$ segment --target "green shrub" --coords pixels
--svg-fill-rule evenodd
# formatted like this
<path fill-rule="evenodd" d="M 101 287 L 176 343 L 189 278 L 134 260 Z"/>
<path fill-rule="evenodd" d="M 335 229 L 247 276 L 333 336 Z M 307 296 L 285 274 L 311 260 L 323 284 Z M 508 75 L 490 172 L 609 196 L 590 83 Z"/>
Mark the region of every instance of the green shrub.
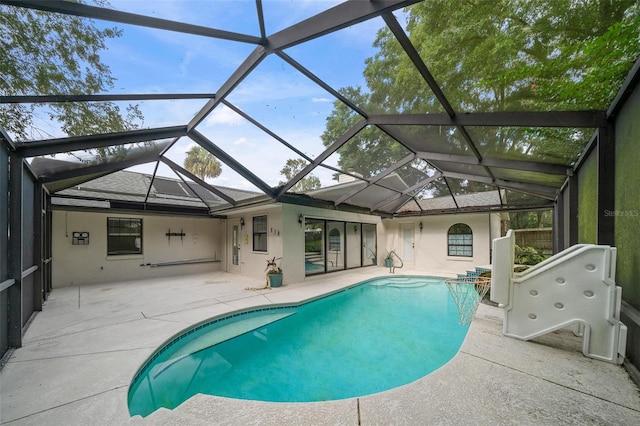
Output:
<path fill-rule="evenodd" d="M 545 260 L 545 256 L 538 252 L 535 248 L 526 246 L 524 247 L 519 247 L 517 244 L 515 247 L 515 256 L 514 263 L 522 265 L 534 265 L 539 263 Z"/>

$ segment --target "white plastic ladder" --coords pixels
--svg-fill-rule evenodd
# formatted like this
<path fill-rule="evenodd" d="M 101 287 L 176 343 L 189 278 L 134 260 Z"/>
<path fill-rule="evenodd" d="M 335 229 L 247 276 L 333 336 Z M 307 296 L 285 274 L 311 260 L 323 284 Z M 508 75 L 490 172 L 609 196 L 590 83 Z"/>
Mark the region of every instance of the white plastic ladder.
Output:
<path fill-rule="evenodd" d="M 622 365 L 625 356 L 627 327 L 619 321 L 622 288 L 615 285 L 616 248 L 603 245 L 582 244 L 573 246 L 530 268 L 521 273 L 513 273 L 515 240 L 513 232 L 509 230 L 506 236 L 493 240 L 492 265 L 491 299 L 504 308 L 503 334 L 526 341 L 571 325 L 584 325 L 583 354 L 589 357 Z"/>

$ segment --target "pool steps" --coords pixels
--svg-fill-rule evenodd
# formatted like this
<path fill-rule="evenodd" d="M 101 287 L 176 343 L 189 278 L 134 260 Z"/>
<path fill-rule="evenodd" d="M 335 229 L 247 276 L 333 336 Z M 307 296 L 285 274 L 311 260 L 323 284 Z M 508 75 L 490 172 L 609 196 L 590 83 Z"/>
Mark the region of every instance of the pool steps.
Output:
<path fill-rule="evenodd" d="M 573 327 L 576 335 L 583 334 L 583 354 L 588 357 L 618 364 L 623 364 L 626 351 L 627 328 L 620 320 L 621 297 L 622 289 L 615 284 L 616 248 L 604 245 L 582 244 L 575 245 L 520 273 L 514 273 L 514 259 L 515 237 L 510 229 L 505 237 L 494 239 L 491 288 L 491 299 L 504 309 L 503 335 L 524 340 L 529 340 L 563 328 Z"/>
<path fill-rule="evenodd" d="M 401 276 L 399 277 L 390 277 L 385 281 L 375 282 L 369 283 L 370 286 L 379 287 L 386 287 L 409 288 L 420 287 L 425 286 L 431 284 L 440 284 L 444 281 L 440 278 L 422 278 L 407 276 Z"/>
<path fill-rule="evenodd" d="M 475 269 L 466 271 L 466 274 L 457 274 L 457 280 L 459 281 L 472 283 L 476 281 L 476 278 L 480 276 L 482 273 L 491 271 L 491 269 L 486 267 L 475 267 Z"/>
<path fill-rule="evenodd" d="M 153 378 L 156 378 L 170 367 L 181 360 L 189 356 L 240 335 L 254 331 L 254 336 L 262 340 L 266 340 L 266 336 L 256 330 L 292 315 L 297 312 L 280 312 L 278 313 L 267 313 L 254 317 L 241 318 L 241 319 L 232 323 L 224 325 L 207 332 L 190 342 L 186 344 L 174 353 L 168 355 L 168 359 L 155 365 L 150 373 Z"/>
<path fill-rule="evenodd" d="M 170 355 L 170 359 L 188 356 L 230 339 L 249 332 L 257 330 L 265 326 L 295 314 L 297 312 L 287 312 L 265 313 L 259 316 L 243 318 L 230 324 L 226 324 L 211 330 L 199 336 L 190 342 L 185 344 L 178 350 L 174 354 Z"/>

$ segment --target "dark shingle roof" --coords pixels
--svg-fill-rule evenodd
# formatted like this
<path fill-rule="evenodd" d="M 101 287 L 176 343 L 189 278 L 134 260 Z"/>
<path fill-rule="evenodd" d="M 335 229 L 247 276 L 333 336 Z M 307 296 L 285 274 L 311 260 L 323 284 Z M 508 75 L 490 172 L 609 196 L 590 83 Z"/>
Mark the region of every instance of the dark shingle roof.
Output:
<path fill-rule="evenodd" d="M 150 175 L 128 171 L 118 171 L 102 177 L 67 188 L 56 193 L 60 197 L 54 197 L 54 204 L 59 205 L 108 208 L 108 201 L 116 201 L 190 207 L 200 207 L 214 210 L 221 207 L 230 207 L 229 203 L 196 183 L 158 176 L 154 178 Z M 257 192 L 245 191 L 216 186 L 215 188 L 234 199 L 239 201 L 254 198 L 263 194 Z M 87 200 L 97 200 L 92 202 Z"/>

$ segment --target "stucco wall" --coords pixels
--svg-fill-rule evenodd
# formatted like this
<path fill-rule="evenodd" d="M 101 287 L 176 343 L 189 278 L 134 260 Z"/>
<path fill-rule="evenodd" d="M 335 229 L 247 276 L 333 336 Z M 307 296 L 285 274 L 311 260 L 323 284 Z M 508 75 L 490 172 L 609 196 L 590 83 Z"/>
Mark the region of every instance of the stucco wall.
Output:
<path fill-rule="evenodd" d="M 433 216 L 407 219 L 391 219 L 383 221 L 386 237 L 383 244 L 379 244 L 378 250 L 395 250 L 404 259 L 411 258 L 404 251 L 406 246 L 403 240 L 403 228 L 413 226 L 414 231 L 415 245 L 413 256 L 414 262 L 408 262 L 408 267 L 431 273 L 442 273 L 451 274 L 464 273 L 468 270 L 472 270 L 477 266 L 490 265 L 490 255 L 491 239 L 499 236 L 500 230 L 500 216 L 496 214 L 477 213 L 479 214 L 468 214 Z M 449 228 L 456 223 L 463 223 L 471 227 L 473 235 L 473 257 L 448 256 L 448 244 L 447 233 Z M 419 227 L 421 221 L 423 228 L 421 232 Z"/>
<path fill-rule="evenodd" d="M 221 270 L 221 263 L 207 263 L 159 267 L 141 266 L 141 264 L 217 258 L 225 261 L 221 243 L 219 219 L 172 216 L 102 213 L 54 210 L 52 218 L 52 279 L 54 288 L 73 285 L 149 278 L 217 270 Z M 142 218 L 143 224 L 143 254 L 137 255 L 107 256 L 107 217 L 119 217 Z M 72 231 L 89 232 L 89 245 L 72 245 Z M 165 234 L 170 230 L 174 232 L 183 232 L 187 234 L 182 238 L 174 236 L 169 239 Z"/>
<path fill-rule="evenodd" d="M 245 225 L 241 230 L 238 272 L 244 275 L 257 279 L 261 279 L 265 278 L 265 269 L 267 264 L 266 260 L 274 257 L 281 258 L 279 262 L 284 271 L 288 268 L 289 260 L 283 257 L 283 237 L 284 233 L 282 208 L 277 205 L 272 206 L 252 209 L 230 215 L 226 221 L 227 226 L 231 227 L 235 223 L 242 217 Z M 267 252 L 253 251 L 253 217 L 267 215 Z M 228 253 L 227 258 L 231 260 L 230 249 L 231 251 L 231 243 L 228 239 L 222 244 L 225 244 L 225 249 Z M 286 283 L 290 278 L 287 273 L 283 275 L 283 283 Z M 234 272 L 232 265 L 227 265 L 227 271 Z M 226 234 L 231 235 L 230 229 Z"/>
<path fill-rule="evenodd" d="M 263 279 L 265 275 L 266 260 L 273 257 L 280 258 L 279 262 L 283 270 L 283 284 L 288 284 L 305 281 L 305 251 L 304 218 L 302 225 L 299 221 L 300 216 L 321 219 L 361 223 L 378 223 L 378 242 L 382 238 L 380 222 L 380 217 L 367 215 L 301 206 L 276 204 L 272 206 L 250 209 L 235 213 L 227 218 L 226 225 L 229 229 L 227 233 L 231 236 L 231 227 L 242 218 L 245 224 L 241 232 L 241 246 L 239 264 L 236 272 L 257 279 Z M 253 230 L 253 217 L 266 214 L 268 226 L 267 252 L 257 252 L 253 250 L 252 242 Z M 228 239 L 224 244 L 228 253 L 226 258 L 230 259 L 231 243 Z M 227 265 L 229 271 L 234 273 L 232 265 Z"/>

